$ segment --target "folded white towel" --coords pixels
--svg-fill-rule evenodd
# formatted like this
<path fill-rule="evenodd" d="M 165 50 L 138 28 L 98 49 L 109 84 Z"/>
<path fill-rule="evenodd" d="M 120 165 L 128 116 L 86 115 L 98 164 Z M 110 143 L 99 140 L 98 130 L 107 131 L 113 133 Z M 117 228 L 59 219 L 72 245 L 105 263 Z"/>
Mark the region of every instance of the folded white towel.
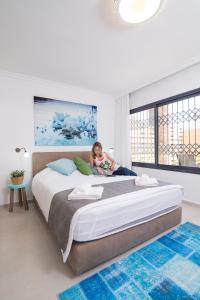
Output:
<path fill-rule="evenodd" d="M 78 195 L 79 194 L 90 194 L 92 189 L 92 186 L 89 184 L 83 184 L 81 185 L 76 187 L 73 191 L 73 193 Z"/>
<path fill-rule="evenodd" d="M 141 177 L 137 176 L 135 180 L 135 184 L 138 186 L 158 186 L 159 184 L 156 178 L 152 177 L 147 176 L 149 175 L 144 174 L 143 173 Z"/>
<path fill-rule="evenodd" d="M 104 188 L 103 186 L 98 186 L 100 187 L 91 187 L 90 191 L 89 193 L 79 192 L 77 194 L 77 188 L 72 191 L 68 196 L 68 200 L 96 200 L 101 199 Z"/>

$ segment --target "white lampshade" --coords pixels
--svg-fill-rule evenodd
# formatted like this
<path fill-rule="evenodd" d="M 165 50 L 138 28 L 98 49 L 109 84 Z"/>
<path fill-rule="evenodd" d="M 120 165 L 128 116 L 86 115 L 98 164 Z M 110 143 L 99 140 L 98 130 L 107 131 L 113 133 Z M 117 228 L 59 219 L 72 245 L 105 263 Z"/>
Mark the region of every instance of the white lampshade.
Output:
<path fill-rule="evenodd" d="M 121 17 L 125 22 L 132 23 L 138 23 L 143 22 L 152 17 L 158 10 L 160 6 L 161 2 L 161 0 L 120 0 L 118 10 L 119 8 L 119 13 Z"/>
<path fill-rule="evenodd" d="M 29 152 L 24 152 L 24 156 L 25 158 L 29 158 L 30 156 Z"/>

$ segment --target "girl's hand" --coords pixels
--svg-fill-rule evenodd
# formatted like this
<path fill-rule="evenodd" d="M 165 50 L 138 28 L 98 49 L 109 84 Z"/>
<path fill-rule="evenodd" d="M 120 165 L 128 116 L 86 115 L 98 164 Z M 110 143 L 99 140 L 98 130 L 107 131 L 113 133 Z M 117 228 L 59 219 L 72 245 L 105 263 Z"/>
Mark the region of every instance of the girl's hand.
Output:
<path fill-rule="evenodd" d="M 111 171 L 115 170 L 114 169 L 114 165 L 111 165 L 110 168 Z"/>
<path fill-rule="evenodd" d="M 105 153 L 108 160 L 110 160 L 112 164 L 111 164 L 110 169 L 111 171 L 115 171 L 114 170 L 116 163 L 114 159 L 109 155 L 106 153 Z"/>

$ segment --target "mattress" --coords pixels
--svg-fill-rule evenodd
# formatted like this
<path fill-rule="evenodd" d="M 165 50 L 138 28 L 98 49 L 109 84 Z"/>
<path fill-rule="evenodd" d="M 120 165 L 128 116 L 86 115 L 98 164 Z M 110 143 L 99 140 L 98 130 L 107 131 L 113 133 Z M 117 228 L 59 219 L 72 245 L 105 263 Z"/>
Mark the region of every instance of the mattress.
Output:
<path fill-rule="evenodd" d="M 80 242 L 88 241 L 98 239 L 131 227 L 148 221 L 173 210 L 181 205 L 183 194 L 181 186 L 171 185 L 169 189 L 162 189 L 158 187 L 146 189 L 147 192 L 142 194 L 138 193 L 138 197 L 132 197 L 131 193 L 115 197 L 111 199 L 113 201 L 107 201 L 106 205 L 102 205 L 99 207 L 88 207 L 88 209 L 79 214 L 74 230 L 73 239 Z M 47 222 L 49 213 L 51 202 L 55 194 L 61 191 L 73 188 L 82 183 L 98 184 L 119 181 L 134 179 L 135 178 L 127 176 L 105 177 L 92 175 L 88 176 L 82 175 L 79 171 L 75 171 L 71 176 L 65 176 L 48 168 L 47 168 L 35 175 L 32 185 L 32 190 Z M 151 193 L 147 191 L 151 189 Z"/>

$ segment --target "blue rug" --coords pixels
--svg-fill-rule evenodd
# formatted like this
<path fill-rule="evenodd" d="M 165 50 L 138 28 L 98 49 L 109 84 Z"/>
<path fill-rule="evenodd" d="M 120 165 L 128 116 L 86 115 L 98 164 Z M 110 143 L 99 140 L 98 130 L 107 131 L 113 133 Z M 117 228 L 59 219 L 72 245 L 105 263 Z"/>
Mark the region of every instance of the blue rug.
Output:
<path fill-rule="evenodd" d="M 116 263 L 115 263 L 92 276 L 82 281 L 78 284 L 70 288 L 58 295 L 58 300 L 112 300 L 116 299 L 137 300 L 149 300 L 153 299 L 160 300 L 189 300 L 191 299 L 200 300 L 200 227 L 188 222 L 178 227 L 166 235 Z"/>

